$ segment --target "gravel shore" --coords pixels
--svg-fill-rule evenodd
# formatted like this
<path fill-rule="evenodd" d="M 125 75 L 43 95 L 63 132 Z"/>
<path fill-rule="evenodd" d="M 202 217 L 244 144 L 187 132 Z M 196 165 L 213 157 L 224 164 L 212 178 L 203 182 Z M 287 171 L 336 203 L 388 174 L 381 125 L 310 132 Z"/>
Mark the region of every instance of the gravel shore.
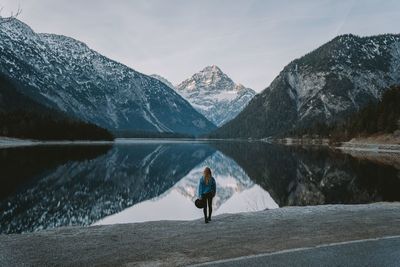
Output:
<path fill-rule="evenodd" d="M 289 207 L 258 212 L 235 214 L 226 214 L 214 217 L 212 222 L 204 224 L 203 220 L 185 221 L 164 221 L 84 227 L 71 227 L 33 233 L 5 235 L 0 235 L 0 266 L 19 266 L 23 265 L 36 266 L 60 265 L 65 266 L 87 265 L 106 266 L 164 266 L 193 264 L 242 256 L 279 251 L 288 249 L 317 246 L 323 244 L 389 236 L 400 235 L 400 203 L 378 203 L 365 205 L 336 205 L 297 207 Z"/>

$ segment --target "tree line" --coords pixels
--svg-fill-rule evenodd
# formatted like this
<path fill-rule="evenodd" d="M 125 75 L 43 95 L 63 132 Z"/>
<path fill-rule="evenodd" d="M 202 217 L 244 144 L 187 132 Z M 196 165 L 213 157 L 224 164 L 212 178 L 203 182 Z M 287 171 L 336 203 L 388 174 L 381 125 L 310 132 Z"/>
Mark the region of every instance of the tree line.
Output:
<path fill-rule="evenodd" d="M 5 136 L 18 138 L 44 140 L 113 140 L 113 135 L 105 129 L 102 128 L 96 125 L 68 118 L 57 118 L 49 114 L 39 114 L 35 112 L 31 112 L 22 110 L 11 112 L 0 112 L 0 135 Z"/>
<path fill-rule="evenodd" d="M 47 106 L 40 103 L 20 92 L 29 90 L 32 88 L 23 88 L 6 77 L 0 74 L 0 136 L 42 140 L 113 140 L 114 136 L 107 130 L 96 125 L 74 118 L 63 112 Z"/>

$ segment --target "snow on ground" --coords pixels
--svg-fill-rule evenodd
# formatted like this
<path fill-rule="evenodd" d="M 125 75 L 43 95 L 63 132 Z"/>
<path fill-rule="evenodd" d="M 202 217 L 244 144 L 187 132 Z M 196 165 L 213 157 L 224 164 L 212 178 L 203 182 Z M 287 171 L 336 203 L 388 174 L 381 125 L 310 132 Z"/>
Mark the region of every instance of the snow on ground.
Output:
<path fill-rule="evenodd" d="M 21 139 L 4 137 L 0 137 L 0 148 L 12 147 L 21 146 L 27 146 L 36 144 L 34 142 L 34 141 L 29 140 L 25 140 Z"/>
<path fill-rule="evenodd" d="M 95 145 L 112 144 L 115 142 L 113 141 L 97 141 L 83 140 L 71 141 L 67 140 L 53 141 L 41 141 L 37 140 L 21 139 L 4 137 L 0 137 L 0 148 L 16 147 L 25 146 L 49 145 Z"/>

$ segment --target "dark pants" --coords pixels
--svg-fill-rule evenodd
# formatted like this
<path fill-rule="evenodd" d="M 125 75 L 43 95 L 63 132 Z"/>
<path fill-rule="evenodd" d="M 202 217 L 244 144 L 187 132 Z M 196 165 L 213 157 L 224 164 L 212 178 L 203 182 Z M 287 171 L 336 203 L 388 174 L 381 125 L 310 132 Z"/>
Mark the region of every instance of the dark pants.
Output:
<path fill-rule="evenodd" d="M 205 194 L 204 195 L 203 193 L 202 198 L 205 202 L 204 209 L 203 207 L 204 216 L 205 220 L 208 220 L 206 219 L 211 218 L 212 210 L 212 205 L 213 193 L 211 192 Z M 207 218 L 207 207 L 208 205 L 209 212 Z"/>

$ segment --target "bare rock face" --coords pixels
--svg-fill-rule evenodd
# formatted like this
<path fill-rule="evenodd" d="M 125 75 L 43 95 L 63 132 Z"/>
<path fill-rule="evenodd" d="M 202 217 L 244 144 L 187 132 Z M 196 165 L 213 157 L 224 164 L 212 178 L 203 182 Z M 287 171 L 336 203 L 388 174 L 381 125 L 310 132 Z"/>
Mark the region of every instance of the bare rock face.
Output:
<path fill-rule="evenodd" d="M 216 125 L 220 126 L 226 123 L 236 117 L 238 113 L 244 109 L 249 102 L 255 95 L 255 91 L 240 84 L 235 83 L 224 73 L 216 66 L 214 65 L 205 68 L 188 79 L 176 86 L 176 91 L 191 103 L 195 109 Z"/>
<path fill-rule="evenodd" d="M 400 84 L 400 35 L 388 34 L 379 36 L 361 37 L 353 35 L 345 35 L 339 36 L 308 54 L 289 63 L 266 89 L 255 97 L 241 113 L 233 120 L 217 130 L 213 136 L 224 137 L 251 137 L 256 138 L 283 135 L 291 130 L 311 126 L 318 122 L 330 123 L 342 119 L 351 113 L 360 109 L 370 102 L 375 102 L 380 98 L 385 90 L 391 86 Z"/>

